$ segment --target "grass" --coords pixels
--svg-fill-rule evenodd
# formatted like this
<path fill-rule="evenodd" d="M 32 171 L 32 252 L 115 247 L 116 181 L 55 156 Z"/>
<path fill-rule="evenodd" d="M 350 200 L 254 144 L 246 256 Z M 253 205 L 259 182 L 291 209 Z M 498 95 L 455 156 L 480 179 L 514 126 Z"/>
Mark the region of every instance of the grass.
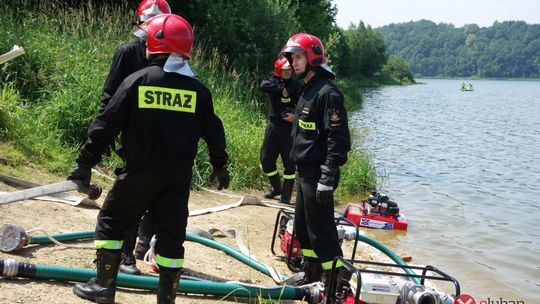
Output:
<path fill-rule="evenodd" d="M 9 145 L 3 145 L 2 154 L 17 154 L 15 167 L 20 168 L 29 164 L 58 176 L 65 176 L 74 163 L 78 148 L 85 139 L 87 128 L 97 113 L 102 88 L 116 47 L 130 40 L 132 10 L 125 5 L 104 5 L 97 7 L 90 1 L 74 9 L 57 0 L 43 2 L 28 0 L 14 0 L 0 3 L 0 32 L 4 33 L 0 44 L 0 53 L 6 52 L 15 44 L 23 45 L 27 54 L 0 66 L 0 139 Z M 259 167 L 259 153 L 266 124 L 265 109 L 267 98 L 261 94 L 258 82 L 252 73 L 237 71 L 229 65 L 226 57 L 218 51 L 197 46 L 194 50 L 191 62 L 201 81 L 208 86 L 213 95 L 215 110 L 224 123 L 227 139 L 227 150 L 230 156 L 231 188 L 236 189 L 256 188 L 261 189 L 267 186 L 267 181 Z M 342 169 L 341 185 L 337 193 L 351 195 L 364 193 L 375 186 L 375 171 L 368 156 L 360 150 L 356 149 L 349 154 L 349 161 Z M 194 184 L 205 184 L 211 170 L 205 143 L 201 141 L 194 172 Z M 361 100 L 356 83 L 340 80 L 338 84 L 346 96 L 347 108 L 353 110 L 359 107 Z M 104 158 L 98 170 L 109 175 L 121 162 L 116 156 Z"/>

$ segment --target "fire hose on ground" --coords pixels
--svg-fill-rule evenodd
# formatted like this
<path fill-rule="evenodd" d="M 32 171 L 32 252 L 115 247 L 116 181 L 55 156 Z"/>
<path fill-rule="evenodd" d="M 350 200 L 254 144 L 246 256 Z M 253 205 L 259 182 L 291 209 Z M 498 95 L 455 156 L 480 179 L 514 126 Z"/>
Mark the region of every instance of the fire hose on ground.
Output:
<path fill-rule="evenodd" d="M 192 234 L 188 233 L 186 235 L 186 240 L 196 242 L 215 249 L 220 250 L 226 253 L 247 265 L 269 276 L 272 276 L 264 264 L 260 263 L 228 246 L 215 241 Z M 379 242 L 371 238 L 361 234 L 355 236 L 358 240 L 374 247 L 386 255 L 397 264 L 403 266 L 408 265 L 400 257 L 387 247 Z M 55 239 L 62 240 L 72 240 L 88 238 L 94 238 L 94 231 L 85 231 L 83 232 L 78 232 L 52 235 Z M 30 244 L 41 244 L 50 243 L 51 241 L 47 236 L 37 236 L 32 238 Z M 405 267 L 404 271 L 409 274 L 413 275 L 415 273 L 411 270 Z M 417 278 L 412 278 L 417 285 L 420 283 Z"/>
<path fill-rule="evenodd" d="M 274 299 L 294 299 L 298 300 L 318 297 L 319 292 L 316 288 L 308 286 L 295 287 L 287 285 L 275 287 L 265 287 L 234 283 L 222 283 L 202 280 L 198 281 L 183 279 L 180 283 L 178 291 L 186 293 L 201 294 L 208 294 L 218 296 L 252 297 L 256 295 Z M 20 263 L 10 259 L 8 260 L 0 260 L 0 274 L 4 277 L 18 277 L 84 282 L 96 275 L 94 270 L 45 265 L 36 265 L 28 263 Z M 196 242 L 223 252 L 262 273 L 275 279 L 275 274 L 264 264 L 228 246 L 210 239 L 187 232 L 185 240 Z M 157 289 L 158 278 L 147 276 L 134 276 L 118 273 L 118 286 L 124 287 L 153 290 Z M 27 244 L 45 244 L 54 242 L 50 238 L 63 241 L 94 238 L 94 231 L 83 231 L 60 234 L 55 234 L 51 236 L 32 236 Z M 402 259 L 384 245 L 364 235 L 359 234 L 357 239 L 378 249 L 399 265 L 407 265 Z M 412 270 L 404 268 L 405 273 L 413 274 Z M 412 278 L 418 284 L 418 279 Z"/>
<path fill-rule="evenodd" d="M 178 288 L 179 292 L 195 294 L 223 296 L 254 297 L 261 295 L 263 298 L 299 300 L 313 297 L 311 287 L 295 287 L 287 285 L 267 288 L 268 287 L 250 286 L 242 285 L 234 283 L 224 283 L 201 280 L 193 280 L 181 279 Z M 96 276 L 96 270 L 75 268 L 51 265 L 43 265 L 27 263 L 20 263 L 11 258 L 7 260 L 0 260 L 0 273 L 5 277 L 16 277 L 31 278 L 46 280 L 52 280 L 76 282 L 86 282 L 91 278 Z M 150 276 L 142 276 L 130 275 L 119 273 L 117 280 L 117 286 L 131 288 L 153 290 L 157 290 L 159 278 Z"/>

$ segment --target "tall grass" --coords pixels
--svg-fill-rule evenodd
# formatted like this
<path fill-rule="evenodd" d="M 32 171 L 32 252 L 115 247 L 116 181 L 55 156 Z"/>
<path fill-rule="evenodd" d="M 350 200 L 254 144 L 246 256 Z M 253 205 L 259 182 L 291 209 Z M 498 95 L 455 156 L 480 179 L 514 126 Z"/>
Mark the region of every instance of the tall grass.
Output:
<path fill-rule="evenodd" d="M 78 147 L 85 138 L 87 128 L 97 113 L 102 88 L 116 47 L 130 40 L 132 9 L 124 5 L 114 6 L 108 5 L 94 6 L 91 1 L 77 8 L 69 7 L 56 0 L 48 1 L 14 0 L 0 3 L 0 31 L 5 36 L 0 41 L 0 52 L 6 52 L 16 43 L 25 47 L 26 55 L 0 66 L 0 123 L 2 140 L 8 140 L 30 160 L 41 164 L 52 171 L 64 174 L 73 165 Z M 267 182 L 259 167 L 259 153 L 266 124 L 264 109 L 267 98 L 260 93 L 258 80 L 249 73 L 236 71 L 219 51 L 198 46 L 194 50 L 191 62 L 201 81 L 207 85 L 213 94 L 215 110 L 224 123 L 227 139 L 227 149 L 230 156 L 231 186 L 235 188 L 262 188 Z M 351 153 L 349 162 L 343 169 L 340 193 L 362 193 L 374 186 L 373 175 L 375 171 L 368 157 L 356 149 Z M 196 161 L 194 182 L 199 184 L 205 183 L 210 170 L 205 142 L 201 142 Z M 113 156 L 104 158 L 102 169 L 110 172 L 120 161 Z M 359 100 L 354 90 L 346 89 L 344 93 L 353 92 L 351 100 Z"/>

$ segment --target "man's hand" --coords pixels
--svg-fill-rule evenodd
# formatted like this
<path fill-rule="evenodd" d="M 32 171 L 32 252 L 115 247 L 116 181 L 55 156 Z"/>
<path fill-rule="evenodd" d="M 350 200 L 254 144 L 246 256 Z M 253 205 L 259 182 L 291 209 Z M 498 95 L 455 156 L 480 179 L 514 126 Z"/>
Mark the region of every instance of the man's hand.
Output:
<path fill-rule="evenodd" d="M 290 113 L 287 113 L 281 118 L 285 121 L 292 123 L 294 120 L 294 116 L 295 118 L 294 114 Z"/>
<path fill-rule="evenodd" d="M 320 204 L 332 204 L 334 201 L 333 193 L 334 188 L 331 186 L 327 186 L 320 183 L 317 184 L 316 197 L 316 202 Z"/>
<path fill-rule="evenodd" d="M 332 168 L 326 165 L 321 165 L 321 177 L 317 185 L 316 196 L 316 202 L 322 204 L 329 204 L 334 202 L 333 191 L 334 193 L 334 187 L 337 181 L 337 176 L 339 173 L 339 168 Z"/>
<path fill-rule="evenodd" d="M 79 166 L 81 165 L 76 165 L 69 174 L 67 178 L 69 180 L 78 180 L 82 181 L 82 185 L 87 188 L 90 187 L 91 173 L 91 168 L 85 167 Z"/>
<path fill-rule="evenodd" d="M 229 187 L 230 178 L 229 173 L 226 167 L 219 168 L 213 167 L 213 169 L 210 175 L 210 181 L 214 181 L 217 177 L 218 185 L 218 190 L 222 190 L 224 187 L 225 189 Z"/>

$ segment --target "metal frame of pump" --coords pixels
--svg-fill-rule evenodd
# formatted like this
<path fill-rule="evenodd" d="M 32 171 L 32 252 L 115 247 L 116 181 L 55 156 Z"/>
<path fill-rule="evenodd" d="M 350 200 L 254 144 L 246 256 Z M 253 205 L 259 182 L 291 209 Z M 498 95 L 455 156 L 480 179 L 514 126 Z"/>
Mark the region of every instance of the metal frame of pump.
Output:
<path fill-rule="evenodd" d="M 329 282 L 331 282 L 330 286 L 325 286 L 326 304 L 334 304 L 343 303 L 343 297 L 352 290 L 346 283 L 351 278 L 344 278 L 340 269 L 335 267 L 338 261 L 342 263 L 349 274 L 355 275 L 357 279 L 353 303 L 363 303 L 360 299 L 362 287 L 362 273 L 369 273 L 387 276 L 397 276 L 410 279 L 415 278 L 420 278 L 419 284 L 412 283 L 413 285 L 425 287 L 426 280 L 433 280 L 444 281 L 453 283 L 454 287 L 455 293 L 452 297 L 458 297 L 461 293 L 460 283 L 453 277 L 438 269 L 430 265 L 422 266 L 400 265 L 391 263 L 387 263 L 358 260 L 348 260 L 341 257 L 336 257 L 333 262 L 332 269 L 330 276 Z M 421 270 L 421 274 L 412 274 L 399 272 L 370 269 L 360 269 L 353 264 L 360 265 L 375 266 L 393 268 L 397 268 L 413 270 Z M 397 303 L 408 303 L 403 292 L 403 286 L 401 286 L 401 300 Z M 424 301 L 420 300 L 419 303 L 443 303 L 429 300 Z M 430 273 L 437 275 L 428 275 Z M 342 288 L 339 290 L 338 286 Z M 338 284 L 340 282 L 343 284 Z"/>
<path fill-rule="evenodd" d="M 343 283 L 344 278 L 340 276 L 339 268 L 335 268 L 337 261 L 341 261 L 349 273 L 355 274 L 358 279 L 353 303 L 365 303 L 360 301 L 360 297 L 362 281 L 362 273 L 369 273 L 387 276 L 396 276 L 408 278 L 414 286 L 425 286 L 426 280 L 434 280 L 452 282 L 455 290 L 455 297 L 459 296 L 461 292 L 459 283 L 456 279 L 442 271 L 430 265 L 422 266 L 413 266 L 402 263 L 394 257 L 387 254 L 383 248 L 378 248 L 397 263 L 386 263 L 361 260 L 355 260 L 355 255 L 359 239 L 366 242 L 363 238 L 359 236 L 359 227 L 344 217 L 339 216 L 335 218 L 336 225 L 345 225 L 355 227 L 355 233 L 353 250 L 351 259 L 346 259 L 342 257 L 336 257 L 334 260 L 329 282 L 332 282 L 325 293 L 326 299 L 325 304 L 338 304 L 343 303 L 343 295 L 347 293 L 347 290 L 337 290 L 339 280 Z M 295 236 L 294 225 L 291 233 L 290 240 L 287 244 L 287 252 L 283 254 L 279 254 L 275 252 L 276 240 L 285 237 L 287 221 L 294 220 L 294 213 L 290 211 L 280 210 L 276 217 L 271 246 L 271 251 L 273 255 L 281 259 L 284 259 L 289 270 L 293 272 L 297 272 L 301 271 L 302 255 L 293 256 L 293 251 Z M 399 268 L 405 272 L 364 269 L 360 269 L 354 265 L 367 265 L 392 268 Z M 414 270 L 421 271 L 421 274 L 416 274 Z M 342 288 L 348 286 L 345 284 L 341 284 Z M 409 303 L 404 300 L 398 303 Z M 428 273 L 437 274 L 437 275 L 428 275 Z M 420 301 L 419 303 L 432 303 Z"/>
<path fill-rule="evenodd" d="M 293 272 L 297 272 L 301 271 L 301 256 L 294 256 L 296 259 L 293 260 L 293 255 L 294 243 L 296 235 L 294 225 L 291 234 L 291 239 L 287 247 L 287 253 L 283 255 L 276 253 L 275 249 L 276 243 L 276 238 L 281 240 L 285 236 L 287 222 L 294 219 L 294 212 L 281 209 L 277 214 L 272 236 L 271 251 L 273 255 L 281 259 L 285 259 L 288 269 Z M 355 229 L 355 236 L 359 236 L 359 227 L 349 220 L 342 216 L 339 216 L 334 218 L 336 226 L 341 225 L 352 227 Z M 354 236 L 354 243 L 350 261 L 354 260 L 358 243 L 358 239 Z M 340 238 L 340 243 L 343 239 L 344 238 Z"/>

